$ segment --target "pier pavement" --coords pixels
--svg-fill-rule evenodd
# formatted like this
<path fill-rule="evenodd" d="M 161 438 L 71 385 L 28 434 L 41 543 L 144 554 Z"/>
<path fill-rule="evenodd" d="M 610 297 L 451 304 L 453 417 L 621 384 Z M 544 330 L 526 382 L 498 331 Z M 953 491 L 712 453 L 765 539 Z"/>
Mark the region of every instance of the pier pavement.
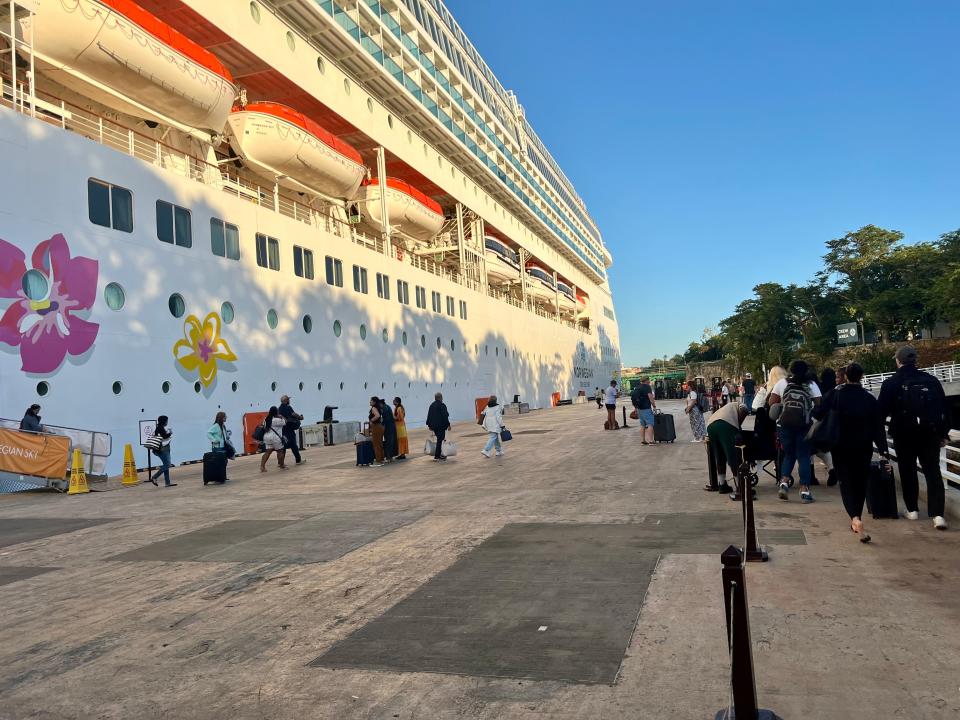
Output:
<path fill-rule="evenodd" d="M 172 718 L 178 720 L 313 719 L 698 719 L 711 717 L 730 700 L 719 553 L 740 538 L 740 507 L 704 490 L 705 448 L 693 442 L 678 403 L 660 403 L 676 416 L 677 443 L 643 448 L 636 428 L 603 432 L 603 412 L 591 404 L 558 408 L 507 419 L 514 437 L 503 458 L 482 458 L 483 432 L 471 422 L 454 428 L 461 454 L 441 464 L 419 455 L 387 467 L 356 468 L 353 445 L 307 450 L 306 465 L 260 474 L 256 457 L 231 464 L 229 485 L 202 487 L 197 464 L 173 470 L 177 488 L 132 487 L 78 496 L 43 494 L 0 496 L 0 718 Z M 790 719 L 956 718 L 960 713 L 960 532 L 936 533 L 927 521 L 868 521 L 875 542 L 863 547 L 848 529 L 837 488 L 819 487 L 815 505 L 777 501 L 772 479 L 764 478 L 756 506 L 760 538 L 771 558 L 746 570 L 759 703 Z M 422 447 L 425 431 L 412 431 L 411 449 Z"/>

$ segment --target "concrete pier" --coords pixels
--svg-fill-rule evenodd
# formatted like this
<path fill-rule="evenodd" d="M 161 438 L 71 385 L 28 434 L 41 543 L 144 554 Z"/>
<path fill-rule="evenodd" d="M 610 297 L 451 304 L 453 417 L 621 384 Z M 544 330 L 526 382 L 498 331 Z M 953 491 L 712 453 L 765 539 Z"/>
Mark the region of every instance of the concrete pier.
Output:
<path fill-rule="evenodd" d="M 707 477 L 704 447 L 693 443 L 678 401 L 659 405 L 676 416 L 676 443 L 642 447 L 637 427 L 605 433 L 605 412 L 589 403 L 507 418 L 514 436 L 501 459 L 480 456 L 485 434 L 473 423 L 454 428 L 461 453 L 442 464 L 418 454 L 426 433 L 411 432 L 412 459 L 383 467 L 356 468 L 353 445 L 309 449 L 305 465 L 260 474 L 258 457 L 231 463 L 229 485 L 202 487 L 199 464 L 174 469 L 175 489 L 138 486 L 71 497 L 50 493 L 0 496 L 0 719 L 173 718 L 180 720 L 314 719 L 707 719 L 730 702 L 719 554 L 742 539 L 741 505 L 702 490 Z M 937 533 L 928 521 L 866 521 L 874 542 L 863 546 L 850 531 L 837 488 L 815 487 L 816 504 L 778 501 L 773 481 L 762 475 L 755 507 L 760 540 L 771 559 L 746 570 L 759 703 L 786 719 L 956 718 L 960 713 L 960 529 Z"/>

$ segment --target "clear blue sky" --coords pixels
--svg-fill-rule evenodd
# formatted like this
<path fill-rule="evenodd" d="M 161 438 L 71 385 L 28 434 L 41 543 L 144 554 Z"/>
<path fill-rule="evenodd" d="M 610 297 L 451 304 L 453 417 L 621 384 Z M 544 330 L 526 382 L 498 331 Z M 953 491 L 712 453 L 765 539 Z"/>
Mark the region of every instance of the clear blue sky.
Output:
<path fill-rule="evenodd" d="M 960 3 L 954 0 L 892 1 L 665 0 L 616 3 L 575 0 L 447 0 L 448 6 L 506 88 L 516 90 L 532 124 L 586 202 L 615 258 L 611 276 L 625 365 L 681 351 L 708 326 L 716 326 L 759 281 L 803 282 L 819 270 L 824 241 L 871 223 L 905 232 L 907 241 L 928 240 L 960 226 Z"/>

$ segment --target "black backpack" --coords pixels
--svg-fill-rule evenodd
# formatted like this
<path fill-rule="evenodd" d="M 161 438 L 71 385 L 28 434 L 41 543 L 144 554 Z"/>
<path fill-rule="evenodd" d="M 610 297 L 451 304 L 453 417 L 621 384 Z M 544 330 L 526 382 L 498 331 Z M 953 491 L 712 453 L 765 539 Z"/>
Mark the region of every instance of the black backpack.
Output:
<path fill-rule="evenodd" d="M 900 418 L 903 426 L 927 432 L 935 432 L 943 418 L 943 410 L 940 394 L 936 389 L 940 382 L 935 378 L 925 374 L 919 374 L 908 377 L 901 386 L 900 397 Z"/>
<path fill-rule="evenodd" d="M 781 427 L 800 429 L 810 425 L 813 400 L 807 386 L 796 383 L 791 381 L 787 386 L 781 398 L 782 409 L 778 421 Z"/>

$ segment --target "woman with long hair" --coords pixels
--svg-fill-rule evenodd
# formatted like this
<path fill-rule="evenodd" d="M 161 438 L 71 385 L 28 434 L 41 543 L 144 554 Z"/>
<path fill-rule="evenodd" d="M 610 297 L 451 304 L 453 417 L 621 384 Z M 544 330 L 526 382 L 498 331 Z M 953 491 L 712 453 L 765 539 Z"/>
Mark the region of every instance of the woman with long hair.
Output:
<path fill-rule="evenodd" d="M 409 452 L 408 435 L 405 420 L 406 412 L 400 397 L 393 398 L 394 412 L 394 417 L 396 429 L 398 459 L 406 459 L 406 456 Z"/>
<path fill-rule="evenodd" d="M 157 479 L 162 474 L 164 477 L 164 487 L 172 487 L 178 485 L 171 482 L 170 477 L 169 470 L 171 466 L 171 450 L 170 445 L 172 437 L 172 430 L 168 427 L 169 419 L 165 414 L 158 417 L 154 432 L 154 436 L 159 438 L 161 442 L 159 449 L 152 452 L 161 461 L 161 465 L 150 478 L 151 483 L 157 486 Z"/>
<path fill-rule="evenodd" d="M 692 442 L 703 442 L 707 433 L 703 415 L 698 403 L 699 393 L 695 380 L 688 381 L 689 392 L 687 396 L 685 411 L 688 415 L 691 428 L 694 438 Z"/>
<path fill-rule="evenodd" d="M 285 444 L 283 432 L 287 420 L 280 415 L 277 406 L 271 406 L 264 421 L 264 431 L 263 442 L 264 450 L 260 466 L 261 472 L 266 472 L 266 463 L 272 453 L 276 451 L 279 469 L 286 469 L 285 461 Z"/>
<path fill-rule="evenodd" d="M 381 465 L 384 461 L 384 427 L 378 397 L 374 396 L 370 398 L 370 410 L 368 414 L 368 419 L 371 436 L 371 440 L 373 445 L 376 464 Z"/>

